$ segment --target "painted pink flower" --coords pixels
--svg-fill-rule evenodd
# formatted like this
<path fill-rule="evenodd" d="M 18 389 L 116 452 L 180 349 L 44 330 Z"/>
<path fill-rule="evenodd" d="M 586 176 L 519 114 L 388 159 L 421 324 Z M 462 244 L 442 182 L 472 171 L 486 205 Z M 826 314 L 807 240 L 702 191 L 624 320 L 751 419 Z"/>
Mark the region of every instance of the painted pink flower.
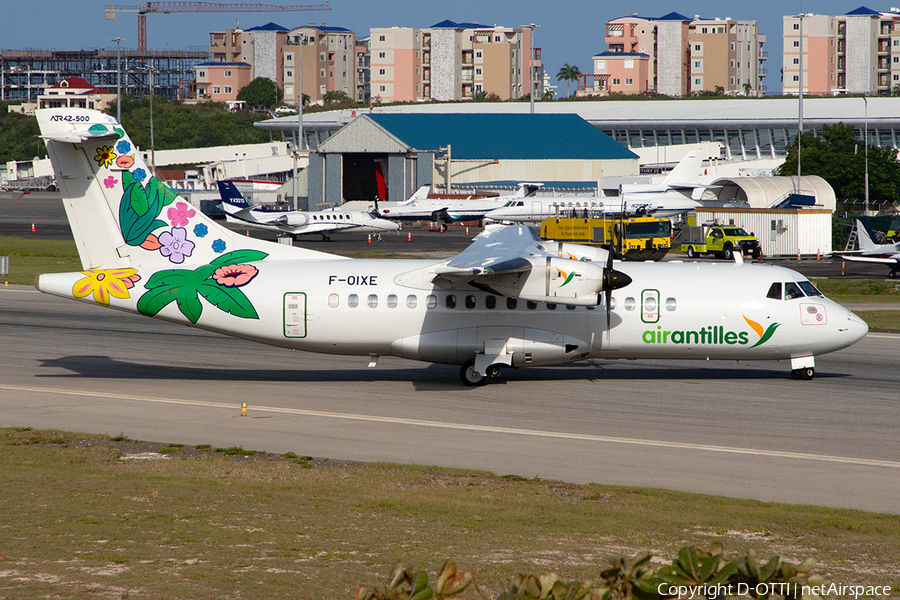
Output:
<path fill-rule="evenodd" d="M 250 265 L 229 265 L 218 268 L 213 275 L 213 279 L 220 285 L 228 287 L 239 287 L 248 283 L 257 275 L 258 271 L 256 268 Z"/>
<path fill-rule="evenodd" d="M 103 180 L 103 182 L 106 188 L 110 189 L 114 187 L 118 182 L 118 181 L 115 177 L 111 176 L 110 176 Z"/>
<path fill-rule="evenodd" d="M 196 215 L 196 210 L 189 208 L 187 204 L 183 202 L 178 202 L 175 207 L 171 207 L 168 209 L 167 216 L 173 226 L 185 226 L 188 224 L 188 220 Z"/>

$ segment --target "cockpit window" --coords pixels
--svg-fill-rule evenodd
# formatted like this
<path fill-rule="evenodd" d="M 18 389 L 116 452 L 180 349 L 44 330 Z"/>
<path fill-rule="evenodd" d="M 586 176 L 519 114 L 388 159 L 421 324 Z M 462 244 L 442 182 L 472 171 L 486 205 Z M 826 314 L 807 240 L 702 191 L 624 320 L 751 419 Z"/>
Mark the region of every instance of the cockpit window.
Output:
<path fill-rule="evenodd" d="M 798 282 L 801 288 L 807 296 L 824 296 L 811 282 L 807 281 Z"/>
<path fill-rule="evenodd" d="M 805 295 L 798 284 L 794 282 L 786 282 L 784 288 L 784 299 L 787 300 L 799 298 L 803 297 Z"/>
<path fill-rule="evenodd" d="M 782 294 L 782 284 L 779 282 L 774 282 L 770 287 L 767 294 L 767 298 L 781 300 Z"/>

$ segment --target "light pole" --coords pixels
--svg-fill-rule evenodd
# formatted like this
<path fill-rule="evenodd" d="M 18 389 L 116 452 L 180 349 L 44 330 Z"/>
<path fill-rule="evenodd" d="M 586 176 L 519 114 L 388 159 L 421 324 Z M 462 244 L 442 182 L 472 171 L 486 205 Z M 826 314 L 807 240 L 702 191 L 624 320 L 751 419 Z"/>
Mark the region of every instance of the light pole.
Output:
<path fill-rule="evenodd" d="M 154 136 L 153 113 L 153 89 L 154 85 L 153 76 L 155 69 L 152 65 L 147 64 L 142 67 L 135 67 L 141 70 L 146 70 L 149 74 L 150 103 L 150 140 L 151 146 L 150 150 L 151 160 L 151 170 L 154 176 L 156 175 L 155 168 L 155 147 Z"/>
<path fill-rule="evenodd" d="M 303 135 L 303 104 L 302 81 L 302 51 L 305 40 L 301 33 L 297 40 L 298 44 L 297 59 L 297 83 L 296 87 L 297 101 L 297 127 L 296 142 L 294 150 L 293 177 L 293 210 L 299 210 L 298 199 L 298 182 L 297 184 L 299 152 L 303 149 L 304 144 Z"/>
<path fill-rule="evenodd" d="M 869 187 L 868 164 L 868 140 L 867 117 L 867 99 L 865 95 L 862 96 L 864 103 L 864 161 L 865 165 L 864 188 L 864 213 L 867 217 L 869 214 Z"/>
<path fill-rule="evenodd" d="M 125 39 L 121 37 L 117 37 L 110 40 L 116 42 L 117 46 L 117 120 L 121 126 L 121 68 L 120 47 L 120 43 Z"/>
<path fill-rule="evenodd" d="M 797 177 L 796 192 L 799 196 L 800 191 L 801 165 L 802 134 L 803 128 L 803 108 L 804 60 L 803 33 L 802 20 L 805 14 L 801 12 L 798 16 L 799 20 L 799 63 L 798 98 L 799 102 L 798 117 L 797 171 Z"/>
<path fill-rule="evenodd" d="M 534 114 L 534 68 L 533 64 L 534 60 L 534 30 L 541 26 L 532 22 L 531 24 L 523 26 L 523 29 L 529 29 L 530 32 L 529 37 L 529 86 L 530 108 L 530 114 Z"/>

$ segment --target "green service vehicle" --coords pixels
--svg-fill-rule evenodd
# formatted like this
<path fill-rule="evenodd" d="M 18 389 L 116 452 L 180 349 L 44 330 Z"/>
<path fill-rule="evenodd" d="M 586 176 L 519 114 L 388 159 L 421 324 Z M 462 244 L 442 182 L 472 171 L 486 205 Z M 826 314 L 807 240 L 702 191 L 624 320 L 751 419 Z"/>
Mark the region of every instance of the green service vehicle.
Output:
<path fill-rule="evenodd" d="M 711 254 L 729 260 L 733 258 L 734 252 L 738 251 L 745 255 L 750 255 L 757 260 L 761 254 L 761 247 L 758 239 L 740 227 L 729 225 L 705 225 L 703 226 L 685 226 L 682 231 L 681 249 L 690 258 L 705 254 Z"/>

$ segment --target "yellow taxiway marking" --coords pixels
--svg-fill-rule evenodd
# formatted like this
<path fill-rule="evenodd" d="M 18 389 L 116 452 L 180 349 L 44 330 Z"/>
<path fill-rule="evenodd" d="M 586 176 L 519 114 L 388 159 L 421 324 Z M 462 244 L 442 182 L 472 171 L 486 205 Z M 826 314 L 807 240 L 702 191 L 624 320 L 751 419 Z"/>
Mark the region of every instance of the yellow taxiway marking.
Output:
<path fill-rule="evenodd" d="M 422 420 L 416 419 L 277 407 L 253 405 L 248 408 L 253 412 L 263 412 L 346 420 L 374 422 L 465 431 L 585 441 L 712 452 L 840 463 L 875 467 L 900 468 L 900 462 L 872 459 L 723 446 L 573 433 Z M 153 398 L 111 393 L 9 385 L 0 385 L 0 389 L 14 391 L 122 400 L 214 408 L 238 412 L 241 406 L 231 403 L 169 398 Z"/>

